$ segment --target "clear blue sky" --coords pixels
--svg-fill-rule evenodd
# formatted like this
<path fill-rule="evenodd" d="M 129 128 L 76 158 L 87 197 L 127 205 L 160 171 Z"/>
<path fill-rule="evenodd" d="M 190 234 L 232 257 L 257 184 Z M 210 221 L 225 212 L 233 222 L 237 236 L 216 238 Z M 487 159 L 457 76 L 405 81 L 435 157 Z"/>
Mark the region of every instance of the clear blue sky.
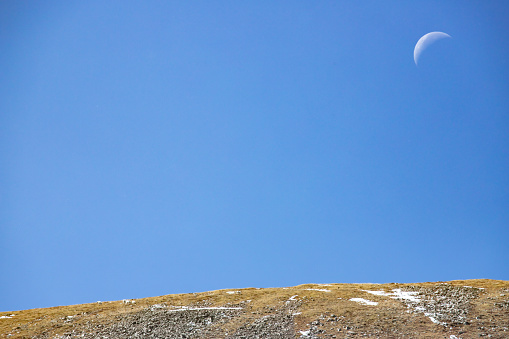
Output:
<path fill-rule="evenodd" d="M 509 279 L 509 3 L 504 1 L 100 1 L 1 1 L 0 10 L 0 311 L 230 288 L 291 286 L 304 283 L 413 282 L 476 278 Z M 420 36 L 432 31 L 442 31 L 452 36 L 428 47 L 416 68 L 412 51 Z"/>

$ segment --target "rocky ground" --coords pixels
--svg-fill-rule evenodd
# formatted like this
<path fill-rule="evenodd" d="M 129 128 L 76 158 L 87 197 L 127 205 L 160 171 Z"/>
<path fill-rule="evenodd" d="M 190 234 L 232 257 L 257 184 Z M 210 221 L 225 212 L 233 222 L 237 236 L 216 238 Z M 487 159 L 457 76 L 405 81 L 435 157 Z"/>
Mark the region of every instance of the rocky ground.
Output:
<path fill-rule="evenodd" d="M 509 338 L 509 281 L 469 280 L 434 283 L 406 284 L 311 284 L 285 288 L 227 290 L 119 301 L 0 313 L 0 338 L 226 338 L 362 338 L 366 337 L 379 338 Z"/>

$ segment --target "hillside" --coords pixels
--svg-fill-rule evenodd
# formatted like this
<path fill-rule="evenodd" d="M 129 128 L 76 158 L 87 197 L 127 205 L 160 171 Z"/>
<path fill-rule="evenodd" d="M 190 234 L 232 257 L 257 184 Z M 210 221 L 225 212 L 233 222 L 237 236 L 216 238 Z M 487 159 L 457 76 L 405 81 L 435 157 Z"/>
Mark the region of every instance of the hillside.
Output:
<path fill-rule="evenodd" d="M 482 279 L 431 283 L 398 284 L 308 284 L 285 288 L 250 288 L 186 294 L 177 294 L 141 299 L 105 302 L 0 313 L 0 338 L 344 338 L 358 338 L 362 337 L 389 338 L 509 338 L 509 281 L 486 280 Z"/>

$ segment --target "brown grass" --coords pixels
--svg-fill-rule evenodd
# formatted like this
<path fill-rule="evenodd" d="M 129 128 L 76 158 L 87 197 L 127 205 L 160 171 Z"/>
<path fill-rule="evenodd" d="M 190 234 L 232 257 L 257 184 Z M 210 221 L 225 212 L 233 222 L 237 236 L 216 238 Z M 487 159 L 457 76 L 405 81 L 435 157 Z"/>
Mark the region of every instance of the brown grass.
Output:
<path fill-rule="evenodd" d="M 410 286 L 434 286 L 438 282 L 425 282 L 414 284 L 332 284 L 328 286 L 316 284 L 308 284 L 285 288 L 250 288 L 238 289 L 242 293 L 228 294 L 227 291 L 238 291 L 234 289 L 185 294 L 173 294 L 148 298 L 136 299 L 134 304 L 126 304 L 121 301 L 115 301 L 6 312 L 0 312 L 0 317 L 14 315 L 13 317 L 0 319 L 0 338 L 29 338 L 46 333 L 53 335 L 65 333 L 74 325 L 89 321 L 93 316 L 95 321 L 107 323 L 119 315 L 139 311 L 153 305 L 165 303 L 169 306 L 186 306 L 195 305 L 220 306 L 237 305 L 244 302 L 249 315 L 254 316 L 274 312 L 274 308 L 281 307 L 291 296 L 299 295 L 295 298 L 301 302 L 298 311 L 302 313 L 295 317 L 296 329 L 306 329 L 312 321 L 325 314 L 345 317 L 358 326 L 382 326 L 388 322 L 401 322 L 402 326 L 413 326 L 418 331 L 430 327 L 429 320 L 423 317 L 417 318 L 407 314 L 405 304 L 390 298 L 367 294 L 361 290 L 382 290 L 389 291 L 395 288 L 402 288 Z M 455 286 L 469 286 L 485 289 L 483 298 L 500 296 L 500 290 L 509 290 L 509 281 L 479 279 L 477 280 L 455 280 L 446 283 Z M 379 302 L 380 307 L 370 307 L 350 301 L 353 297 L 360 297 Z M 491 308 L 480 300 L 477 312 L 489 312 Z M 306 289 L 327 289 L 331 292 L 325 292 Z M 71 321 L 66 321 L 68 316 L 73 317 Z"/>

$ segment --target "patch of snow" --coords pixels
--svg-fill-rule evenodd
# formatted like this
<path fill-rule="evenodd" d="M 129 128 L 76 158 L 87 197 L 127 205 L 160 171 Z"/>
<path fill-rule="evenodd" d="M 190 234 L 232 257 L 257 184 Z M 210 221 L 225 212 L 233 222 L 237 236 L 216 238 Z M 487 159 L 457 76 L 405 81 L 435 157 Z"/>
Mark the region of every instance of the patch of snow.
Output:
<path fill-rule="evenodd" d="M 383 296 L 388 296 L 394 299 L 402 300 L 407 302 L 414 303 L 418 303 L 422 300 L 417 296 L 419 292 L 403 291 L 400 289 L 393 289 L 391 293 L 383 291 L 373 291 L 363 290 L 363 291 L 374 295 Z M 434 318 L 435 314 L 425 312 L 425 308 L 422 306 L 418 306 L 414 309 L 420 313 L 424 313 L 424 315 L 430 319 L 433 323 L 441 325 L 445 325 L 446 324 L 441 322 Z M 408 307 L 412 307 L 411 306 L 407 304 Z"/>
<path fill-rule="evenodd" d="M 292 313 L 292 316 L 294 316 L 302 314 L 302 312 L 295 312 L 297 313 Z"/>
<path fill-rule="evenodd" d="M 361 298 L 352 298 L 348 300 L 356 302 L 366 305 L 370 305 L 374 306 L 378 305 L 378 302 L 375 302 Z"/>
<path fill-rule="evenodd" d="M 308 331 L 300 331 L 300 333 L 304 336 L 309 336 L 310 332 L 310 330 L 306 330 Z"/>
<path fill-rule="evenodd" d="M 361 290 L 363 291 L 374 295 L 383 296 L 390 296 L 393 294 L 389 293 L 388 293 L 384 291 L 377 291 Z"/>
<path fill-rule="evenodd" d="M 456 335 L 450 335 L 450 339 L 462 339 L 459 337 L 454 336 Z"/>
<path fill-rule="evenodd" d="M 123 304 L 135 304 L 136 302 L 135 300 L 125 299 L 122 300 Z"/>
<path fill-rule="evenodd" d="M 12 316 L 0 316 L 0 319 L 5 319 L 12 318 Z"/>
<path fill-rule="evenodd" d="M 157 309 L 165 308 L 168 306 L 164 304 L 153 304 L 155 305 L 150 306 L 150 310 L 153 311 Z"/>
<path fill-rule="evenodd" d="M 295 295 L 291 297 L 287 300 L 295 301 L 296 299 L 295 298 L 299 295 Z"/>
<path fill-rule="evenodd" d="M 476 287 L 468 286 L 464 286 L 462 287 L 469 288 L 475 288 L 479 289 L 484 290 L 485 288 Z"/>
<path fill-rule="evenodd" d="M 316 291 L 327 292 L 331 292 L 330 290 L 324 289 L 313 289 L 309 288 L 304 290 Z"/>
<path fill-rule="evenodd" d="M 187 311 L 206 310 L 242 310 L 242 307 L 204 307 L 192 308 L 184 306 L 181 306 L 183 307 L 177 309 L 169 310 L 169 312 Z"/>
<path fill-rule="evenodd" d="M 418 292 L 416 292 L 402 291 L 401 289 L 393 289 L 391 294 L 384 291 L 375 291 L 363 290 L 363 291 L 374 295 L 383 296 L 388 296 L 394 299 L 400 299 L 412 302 L 419 302 L 421 298 L 414 296 L 418 294 Z"/>
<path fill-rule="evenodd" d="M 394 295 L 394 296 L 390 298 L 397 299 L 401 299 L 406 300 L 412 302 L 419 302 L 421 298 L 414 296 L 419 294 L 418 293 L 418 292 L 403 291 L 400 289 L 393 289 Z"/>
<path fill-rule="evenodd" d="M 226 291 L 227 294 L 239 294 L 242 292 L 240 291 Z"/>
<path fill-rule="evenodd" d="M 429 317 L 430 320 L 434 323 L 440 325 L 444 325 L 446 324 L 439 321 L 432 316 L 434 314 L 428 313 L 424 313 L 425 316 Z"/>

